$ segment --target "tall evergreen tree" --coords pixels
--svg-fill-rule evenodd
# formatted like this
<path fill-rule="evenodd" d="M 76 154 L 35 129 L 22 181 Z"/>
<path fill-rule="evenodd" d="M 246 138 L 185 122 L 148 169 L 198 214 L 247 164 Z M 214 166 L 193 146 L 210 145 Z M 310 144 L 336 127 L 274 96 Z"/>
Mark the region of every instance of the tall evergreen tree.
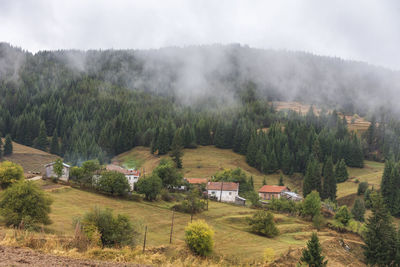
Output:
<path fill-rule="evenodd" d="M 337 164 L 335 168 L 335 172 L 334 174 L 336 178 L 336 181 L 339 183 L 346 181 L 349 177 L 346 166 L 346 164 L 344 159 L 341 159 L 338 164 Z"/>
<path fill-rule="evenodd" d="M 323 172 L 323 182 L 322 199 L 329 199 L 333 201 L 337 200 L 336 199 L 337 186 L 336 182 L 336 178 L 333 172 L 333 166 L 332 157 L 328 157 L 324 165 Z"/>
<path fill-rule="evenodd" d="M 47 136 L 47 132 L 46 127 L 44 122 L 43 121 L 40 125 L 39 136 L 35 139 L 34 146 L 36 148 L 45 151 L 47 150 L 48 143 Z"/>
<path fill-rule="evenodd" d="M 302 257 L 300 258 L 300 262 L 308 264 L 308 266 L 317 267 L 327 266 L 328 261 L 324 261 L 325 257 L 321 255 L 322 251 L 322 248 L 319 242 L 318 235 L 314 232 L 313 231 L 311 238 L 307 243 L 307 248 L 302 251 Z"/>
<path fill-rule="evenodd" d="M 321 185 L 321 177 L 319 163 L 313 156 L 309 161 L 307 165 L 306 173 L 304 177 L 303 184 L 303 196 L 306 197 L 311 191 L 315 190 L 321 193 L 322 190 Z"/>
<path fill-rule="evenodd" d="M 0 159 L 2 159 L 3 155 L 3 146 L 2 135 L 0 131 Z"/>
<path fill-rule="evenodd" d="M 283 177 L 283 176 L 281 172 L 279 182 L 279 186 L 284 186 Z"/>
<path fill-rule="evenodd" d="M 397 249 L 396 246 L 397 235 L 394 226 L 392 222 L 392 218 L 380 194 L 374 193 L 371 194 L 372 204 L 372 209 L 371 207 L 372 215 L 367 220 L 364 238 L 365 246 L 363 246 L 365 258 L 366 258 L 367 264 L 382 266 L 390 266 L 395 259 Z"/>
<path fill-rule="evenodd" d="M 364 202 L 363 200 L 358 198 L 359 199 L 356 199 L 355 203 L 351 211 L 353 216 L 355 220 L 362 222 L 364 222 L 365 207 Z"/>
<path fill-rule="evenodd" d="M 50 149 L 50 153 L 53 154 L 58 155 L 60 154 L 60 150 L 58 137 L 57 130 L 55 129 L 51 140 Z"/>
<path fill-rule="evenodd" d="M 183 147 L 182 142 L 183 144 L 182 138 L 180 132 L 180 130 L 178 129 L 175 134 L 174 138 L 172 142 L 171 149 L 171 156 L 177 168 L 182 168 L 182 161 L 183 151 Z"/>
<path fill-rule="evenodd" d="M 12 154 L 13 152 L 13 147 L 12 140 L 10 135 L 7 135 L 5 139 L 4 149 L 3 152 L 4 156 L 8 156 Z"/>

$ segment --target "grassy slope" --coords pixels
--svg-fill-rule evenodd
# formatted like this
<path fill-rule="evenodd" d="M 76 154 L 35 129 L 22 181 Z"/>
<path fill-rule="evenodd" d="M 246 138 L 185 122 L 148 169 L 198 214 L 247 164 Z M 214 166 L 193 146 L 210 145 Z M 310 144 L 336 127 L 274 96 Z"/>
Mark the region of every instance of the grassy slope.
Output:
<path fill-rule="evenodd" d="M 13 154 L 4 158 L 4 160 L 8 160 L 20 164 L 24 169 L 25 173 L 31 172 L 35 171 L 44 172 L 44 165 L 53 161 L 58 157 L 43 151 L 39 150 L 13 142 Z M 4 144 L 4 139 L 3 142 Z"/>
<path fill-rule="evenodd" d="M 279 178 L 279 174 L 266 175 L 261 173 L 256 169 L 248 165 L 245 160 L 245 156 L 235 153 L 229 149 L 219 149 L 212 146 L 200 146 L 196 149 L 184 149 L 183 164 L 183 170 L 184 176 L 193 178 L 206 177 L 210 178 L 212 176 L 217 172 L 224 169 L 233 169 L 239 167 L 243 169 L 248 175 L 252 175 L 254 178 L 254 184 L 256 189 L 261 188 L 263 179 L 265 176 L 268 184 L 278 184 Z M 137 162 L 141 163 L 135 167 L 145 173 L 150 173 L 158 164 L 161 158 L 168 158 L 168 154 L 160 157 L 149 154 L 149 149 L 145 147 L 137 147 L 116 157 L 113 159 L 123 164 Z M 285 179 L 285 184 L 292 188 L 297 188 L 287 176 Z"/>
<path fill-rule="evenodd" d="M 264 177 L 266 176 L 267 184 L 278 184 L 279 174 L 266 175 L 251 167 L 247 164 L 243 155 L 240 155 L 228 149 L 218 149 L 212 146 L 201 146 L 196 149 L 185 149 L 183 159 L 183 172 L 185 177 L 211 177 L 218 171 L 228 168 L 235 168 L 240 167 L 249 175 L 253 176 L 256 189 L 260 188 Z M 338 198 L 348 196 L 356 193 L 358 185 L 356 179 L 361 182 L 366 181 L 375 188 L 379 188 L 381 178 L 385 164 L 371 161 L 365 161 L 365 167 L 361 169 L 359 168 L 348 168 L 350 179 L 346 182 L 338 184 Z M 137 147 L 114 158 L 124 165 L 127 162 L 141 162 L 136 167 L 142 171 L 149 173 L 158 165 L 160 158 L 167 157 L 166 155 L 159 157 L 150 154 L 148 148 L 142 147 Z M 288 177 L 284 178 L 285 183 L 289 188 L 301 190 L 301 182 Z"/>
<path fill-rule="evenodd" d="M 311 224 L 300 219 L 279 214 L 274 215 L 282 234 L 276 238 L 271 239 L 248 233 L 245 217 L 250 216 L 255 210 L 223 203 L 209 202 L 209 210 L 200 215 L 196 215 L 195 219 L 204 219 L 215 229 L 215 248 L 217 253 L 245 259 L 261 258 L 266 247 L 272 247 L 278 255 L 286 251 L 288 247 L 295 248 L 303 247 L 312 230 Z M 147 244 L 152 247 L 169 243 L 170 226 L 172 213 L 170 209 L 171 203 L 159 202 L 150 203 L 146 202 L 136 202 L 112 198 L 71 188 L 62 188 L 49 193 L 54 199 L 51 216 L 53 224 L 47 227 L 57 232 L 72 235 L 74 231 L 72 224 L 74 218 L 80 216 L 86 211 L 95 206 L 107 207 L 111 208 L 116 212 L 128 215 L 132 220 L 148 226 Z M 190 214 L 175 213 L 174 244 L 183 245 L 184 228 L 190 220 Z M 321 231 L 319 235 L 323 241 L 331 238 L 330 232 Z"/>

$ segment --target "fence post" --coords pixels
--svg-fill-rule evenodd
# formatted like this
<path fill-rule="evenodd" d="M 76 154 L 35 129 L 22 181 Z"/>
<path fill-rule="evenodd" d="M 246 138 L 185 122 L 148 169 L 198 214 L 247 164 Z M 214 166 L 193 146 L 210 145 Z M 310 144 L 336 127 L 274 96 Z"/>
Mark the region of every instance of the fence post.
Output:
<path fill-rule="evenodd" d="M 171 227 L 170 236 L 170 244 L 172 244 L 172 236 L 173 232 L 174 218 L 174 212 L 173 210 L 172 217 Z"/>
<path fill-rule="evenodd" d="M 143 250 L 143 254 L 145 251 L 146 242 L 147 234 L 147 226 L 145 226 L 145 233 L 144 237 Z"/>

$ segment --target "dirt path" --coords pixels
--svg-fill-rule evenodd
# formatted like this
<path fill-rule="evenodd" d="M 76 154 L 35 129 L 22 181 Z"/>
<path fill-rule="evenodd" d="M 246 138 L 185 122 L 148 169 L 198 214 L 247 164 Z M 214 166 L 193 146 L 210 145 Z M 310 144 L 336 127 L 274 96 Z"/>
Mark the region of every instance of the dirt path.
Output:
<path fill-rule="evenodd" d="M 0 266 L 67 266 L 71 267 L 80 266 L 89 266 L 93 267 L 98 266 L 120 267 L 125 266 L 140 267 L 144 267 L 144 265 L 116 263 L 105 262 L 99 261 L 94 261 L 82 259 L 77 259 L 59 256 L 54 255 L 46 254 L 23 248 L 19 248 L 0 246 Z"/>

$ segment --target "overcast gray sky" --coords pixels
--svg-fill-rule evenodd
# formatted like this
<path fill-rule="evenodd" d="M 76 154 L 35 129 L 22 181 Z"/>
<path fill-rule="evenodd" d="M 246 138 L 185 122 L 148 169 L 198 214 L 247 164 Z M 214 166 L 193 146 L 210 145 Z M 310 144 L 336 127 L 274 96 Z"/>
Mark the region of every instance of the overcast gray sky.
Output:
<path fill-rule="evenodd" d="M 337 0 L 333 1 L 313 0 L 283 0 L 269 1 L 247 0 L 240 1 L 210 0 L 146 0 L 140 1 L 106 0 L 67 0 L 63 1 L 41 0 L 0 0 L 0 41 L 5 41 L 33 52 L 40 50 L 72 48 L 82 49 L 131 48 L 139 49 L 219 43 L 225 44 L 234 43 L 246 44 L 252 47 L 307 51 L 316 54 L 341 57 L 347 59 L 359 60 L 400 70 L 400 1 L 378 0 Z"/>

